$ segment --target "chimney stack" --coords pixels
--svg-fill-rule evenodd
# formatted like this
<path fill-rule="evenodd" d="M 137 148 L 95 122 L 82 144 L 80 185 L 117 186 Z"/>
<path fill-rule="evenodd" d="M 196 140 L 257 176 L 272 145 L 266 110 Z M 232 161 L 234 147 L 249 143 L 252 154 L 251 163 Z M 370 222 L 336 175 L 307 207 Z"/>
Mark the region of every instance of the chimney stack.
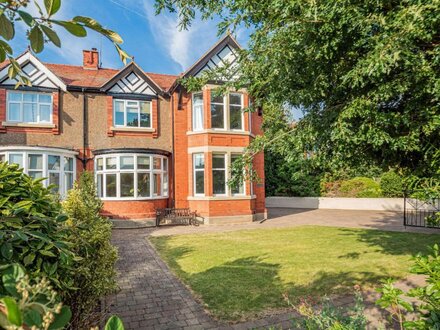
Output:
<path fill-rule="evenodd" d="M 99 54 L 96 48 L 92 48 L 91 50 L 83 50 L 83 68 L 86 69 L 94 70 L 98 70 L 99 66 Z"/>

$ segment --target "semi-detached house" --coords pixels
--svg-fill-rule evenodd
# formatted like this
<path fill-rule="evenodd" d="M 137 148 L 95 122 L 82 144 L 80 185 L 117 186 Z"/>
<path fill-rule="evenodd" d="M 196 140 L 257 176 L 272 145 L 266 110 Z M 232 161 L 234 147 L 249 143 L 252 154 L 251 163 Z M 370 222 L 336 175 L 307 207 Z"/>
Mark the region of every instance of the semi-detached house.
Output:
<path fill-rule="evenodd" d="M 0 160 L 19 164 L 27 174 L 35 178 L 45 177 L 44 185 L 54 184 L 57 192 L 64 196 L 80 173 L 85 170 L 94 171 L 99 197 L 104 201 L 103 214 L 113 218 L 126 219 L 139 219 L 154 218 L 156 208 L 173 207 L 189 207 L 205 218 L 205 223 L 243 222 L 265 218 L 264 167 L 264 155 L 259 153 L 254 160 L 254 168 L 261 179 L 257 182 L 244 182 L 232 188 L 228 184 L 231 163 L 261 131 L 262 113 L 242 111 L 249 105 L 249 97 L 244 89 L 221 96 L 211 92 L 216 86 L 207 84 L 198 92 L 189 93 L 178 81 L 179 77 L 198 76 L 201 72 L 234 60 L 239 46 L 232 36 L 226 35 L 187 71 L 179 76 L 144 72 L 134 61 L 119 70 L 100 67 L 99 54 L 96 49 L 83 51 L 83 66 L 43 63 L 29 51 L 15 58 L 32 83 L 32 87 L 15 87 L 16 81 L 8 78 L 9 63 L 0 63 Z"/>

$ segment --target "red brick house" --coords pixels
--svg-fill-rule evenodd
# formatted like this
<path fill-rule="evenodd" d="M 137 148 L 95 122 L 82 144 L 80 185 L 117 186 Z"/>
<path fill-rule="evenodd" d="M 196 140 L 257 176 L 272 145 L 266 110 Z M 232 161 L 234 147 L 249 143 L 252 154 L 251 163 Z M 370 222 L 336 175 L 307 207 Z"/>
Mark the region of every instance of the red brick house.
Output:
<path fill-rule="evenodd" d="M 262 115 L 241 111 L 250 104 L 246 91 L 232 92 L 221 97 L 214 96 L 211 92 L 215 85 L 207 85 L 198 93 L 189 93 L 178 81 L 179 77 L 197 76 L 200 72 L 234 59 L 239 44 L 228 34 L 182 75 L 177 76 L 144 72 L 134 61 L 119 70 L 100 67 L 99 54 L 95 49 L 83 51 L 83 66 L 43 63 L 28 51 L 16 58 L 33 86 L 15 88 L 16 81 L 8 78 L 9 63 L 0 63 L 0 160 L 20 164 L 24 171 L 35 178 L 46 177 L 44 184 L 55 184 L 57 192 L 64 196 L 72 186 L 74 180 L 83 169 L 94 171 L 99 195 L 104 203 L 103 213 L 113 218 L 138 219 L 153 218 L 156 208 L 171 207 L 189 207 L 205 218 L 206 223 L 236 222 L 257 220 L 265 217 L 265 204 L 264 181 L 257 183 L 245 182 L 231 189 L 227 184 L 230 165 L 256 135 L 261 134 Z M 254 166 L 260 178 L 264 180 L 264 157 L 261 153 L 254 160 Z"/>

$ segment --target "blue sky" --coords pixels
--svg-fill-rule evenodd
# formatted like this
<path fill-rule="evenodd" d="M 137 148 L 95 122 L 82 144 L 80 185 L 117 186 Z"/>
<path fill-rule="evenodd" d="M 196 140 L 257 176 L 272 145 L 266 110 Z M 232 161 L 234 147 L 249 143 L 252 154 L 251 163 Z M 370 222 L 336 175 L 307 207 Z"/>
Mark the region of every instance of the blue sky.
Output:
<path fill-rule="evenodd" d="M 120 34 L 124 40 L 123 47 L 145 71 L 161 73 L 177 74 L 182 72 L 192 64 L 218 40 L 216 21 L 204 21 L 196 20 L 188 31 L 178 31 L 176 16 L 168 13 L 156 16 L 152 0 L 63 0 L 58 19 L 68 19 L 78 15 L 93 17 L 106 27 L 114 30 Z M 86 38 L 76 38 L 61 30 L 57 29 L 62 39 L 62 48 L 60 49 L 52 45 L 46 47 L 38 56 L 42 61 L 56 63 L 74 64 L 82 65 L 82 50 L 95 47 L 101 50 L 103 67 L 120 68 L 122 65 L 115 50 L 110 42 L 91 30 Z M 27 40 L 24 36 L 25 31 L 24 27 L 17 27 L 17 33 L 12 43 L 16 55 L 24 51 L 28 44 Z M 243 30 L 238 30 L 236 36 L 239 42 L 245 47 L 249 33 Z"/>

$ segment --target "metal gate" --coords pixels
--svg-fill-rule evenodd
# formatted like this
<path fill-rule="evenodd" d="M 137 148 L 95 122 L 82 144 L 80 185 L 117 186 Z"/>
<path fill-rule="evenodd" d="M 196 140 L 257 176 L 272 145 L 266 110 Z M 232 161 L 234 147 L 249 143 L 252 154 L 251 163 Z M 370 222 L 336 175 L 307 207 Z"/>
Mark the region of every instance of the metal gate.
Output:
<path fill-rule="evenodd" d="M 423 199 L 424 200 L 417 198 L 417 193 L 405 193 L 404 202 L 404 226 L 436 228 L 440 229 L 440 196 L 436 197 L 437 198 Z"/>

